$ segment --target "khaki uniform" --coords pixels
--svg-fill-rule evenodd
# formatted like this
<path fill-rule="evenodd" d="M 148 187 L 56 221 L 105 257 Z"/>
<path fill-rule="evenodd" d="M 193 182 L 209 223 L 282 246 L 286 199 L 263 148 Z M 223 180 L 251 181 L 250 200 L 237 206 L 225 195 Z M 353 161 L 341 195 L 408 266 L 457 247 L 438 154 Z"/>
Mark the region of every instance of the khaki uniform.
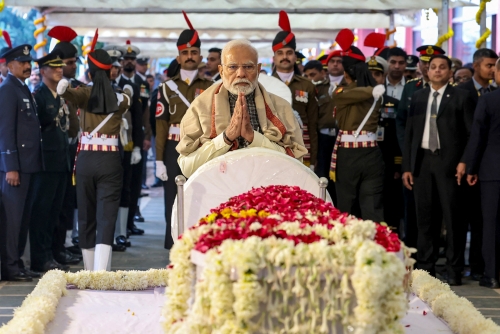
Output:
<path fill-rule="evenodd" d="M 348 137 L 353 138 L 353 134 L 362 122 L 373 104 L 372 87 L 357 87 L 355 82 L 347 86 L 337 88 L 333 97 L 336 110 L 336 117 L 339 128 L 339 134 L 332 159 L 332 168 L 336 163 L 336 169 L 333 176 L 336 180 L 337 200 L 339 210 L 353 214 L 363 219 L 379 222 L 383 221 L 384 215 L 382 198 L 383 191 L 384 163 L 380 149 L 377 145 L 376 135 L 380 114 L 381 98 L 376 104 L 374 110 L 360 133 L 361 137 L 355 141 L 348 141 Z"/>
<path fill-rule="evenodd" d="M 173 91 L 164 83 L 159 86 L 158 91 L 156 114 L 156 160 L 163 160 L 167 170 L 168 180 L 163 182 L 164 192 L 166 227 L 166 231 L 164 247 L 169 250 L 173 245 L 171 233 L 171 219 L 172 209 L 177 192 L 177 187 L 175 183 L 175 177 L 182 174 L 181 170 L 177 162 L 179 154 L 175 149 L 180 139 L 180 124 L 188 108 L 176 92 Z M 179 92 L 191 103 L 206 89 L 211 86 L 213 82 L 197 76 L 189 85 L 181 79 L 180 74 L 170 79 L 177 84 Z"/>
<path fill-rule="evenodd" d="M 96 244 L 112 245 L 115 226 L 119 207 L 123 176 L 120 153 L 114 145 L 107 145 L 104 139 L 103 145 L 87 144 L 80 143 L 80 150 L 77 157 L 76 166 L 76 180 L 78 215 L 79 244 L 82 249 L 89 249 L 94 248 Z M 81 129 L 84 134 L 92 132 L 108 115 L 102 114 L 94 114 L 88 111 L 87 107 L 92 87 L 82 86 L 76 89 L 68 88 L 61 96 L 81 110 L 80 119 Z M 118 109 L 102 128 L 98 131 L 99 137 L 109 137 L 111 142 L 113 138 L 118 138 L 122 121 L 122 115 L 129 109 L 131 98 L 123 93 L 123 100 L 118 104 Z"/>
<path fill-rule="evenodd" d="M 316 99 L 316 89 L 313 83 L 306 78 L 296 75 L 294 75 L 288 85 L 292 94 L 292 108 L 298 112 L 304 125 L 304 142 L 306 147 L 309 151 L 309 154 L 304 157 L 304 164 L 309 165 L 316 165 L 317 161 L 318 145 L 318 102 Z M 276 72 L 272 75 L 281 80 Z"/>

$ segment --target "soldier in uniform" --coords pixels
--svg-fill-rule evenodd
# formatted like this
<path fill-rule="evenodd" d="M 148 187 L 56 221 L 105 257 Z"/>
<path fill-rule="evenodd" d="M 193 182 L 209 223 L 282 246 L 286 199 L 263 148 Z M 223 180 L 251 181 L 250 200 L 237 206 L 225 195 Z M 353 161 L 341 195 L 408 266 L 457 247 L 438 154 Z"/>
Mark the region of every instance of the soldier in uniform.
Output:
<path fill-rule="evenodd" d="M 0 84 L 7 78 L 8 72 L 8 68 L 6 63 L 5 58 L 0 58 Z M 3 29 L 2 34 L 8 46 L 1 49 L 0 51 L 0 55 L 11 49 L 12 49 L 12 45 L 9 33 Z"/>
<path fill-rule="evenodd" d="M 430 59 L 432 55 L 446 53 L 441 48 L 431 45 L 423 45 L 416 50 L 419 54 L 419 61 L 418 65 L 422 73 L 422 78 L 417 78 L 409 81 L 405 84 L 397 110 L 396 117 L 396 128 L 398 141 L 402 154 L 404 154 L 404 141 L 407 118 L 412 97 L 415 92 L 424 88 L 428 87 L 429 83 L 428 71 Z M 405 205 L 405 225 L 404 238 L 405 244 L 411 247 L 417 247 L 417 239 L 418 233 L 417 228 L 415 202 L 413 192 L 404 187 L 403 190 Z"/>
<path fill-rule="evenodd" d="M 330 82 L 326 75 L 326 73 L 323 69 L 323 64 L 317 60 L 310 60 L 304 67 L 304 76 L 310 80 L 316 87 L 319 111 L 318 122 L 318 162 L 316 168 L 316 172 L 319 177 L 324 177 L 328 178 L 329 174 L 331 159 L 338 129 L 334 115 L 334 108 L 333 101 L 329 92 L 330 88 Z M 327 189 L 332 198 L 335 205 L 336 203 L 336 195 L 335 184 L 331 179 Z"/>
<path fill-rule="evenodd" d="M 317 130 L 318 114 L 318 104 L 316 98 L 316 90 L 314 85 L 307 79 L 295 73 L 294 70 L 296 59 L 295 50 L 296 46 L 295 35 L 292 33 L 289 20 L 286 12 L 280 10 L 279 25 L 283 30 L 278 33 L 273 41 L 272 47 L 274 54 L 273 60 L 275 65 L 275 70 L 272 75 L 281 80 L 288 85 L 292 93 L 293 102 L 292 107 L 299 114 L 304 125 L 303 132 L 304 145 L 309 152 L 304 158 L 304 164 L 308 166 L 314 171 L 314 167 L 317 163 L 318 143 L 318 134 Z"/>
<path fill-rule="evenodd" d="M 69 148 L 70 170 L 67 174 L 67 185 L 59 218 L 60 222 L 55 228 L 53 240 L 53 254 L 56 261 L 62 264 L 70 264 L 75 262 L 75 258 L 81 260 L 81 251 L 78 246 L 77 214 L 76 213 L 76 189 L 72 181 L 72 174 L 78 143 L 78 136 L 80 128 L 77 107 L 65 100 L 69 110 L 69 128 L 67 132 L 69 143 Z M 62 60 L 66 66 L 62 67 L 63 77 L 70 82 L 71 86 L 74 88 L 85 84 L 75 79 L 77 67 L 78 49 L 71 43 L 78 34 L 72 29 L 65 26 L 56 26 L 49 31 L 48 35 L 53 38 L 59 40 L 54 49 L 62 52 Z M 67 230 L 72 230 L 72 237 L 74 246 L 65 249 L 66 233 Z"/>
<path fill-rule="evenodd" d="M 404 76 L 407 80 L 411 80 L 417 78 L 417 71 L 418 67 L 419 59 L 417 56 L 413 55 L 408 55 L 407 58 L 406 62 L 407 62 L 406 68 L 404 72 Z"/>
<path fill-rule="evenodd" d="M 384 164 L 382 154 L 377 144 L 376 135 L 380 106 L 380 100 L 385 90 L 383 85 L 376 85 L 365 61 L 365 55 L 356 47 L 352 45 L 355 36 L 350 29 L 342 29 L 335 39 L 342 49 L 342 64 L 345 71 L 344 77 L 348 85 L 337 89 L 333 98 L 336 111 L 336 115 L 339 131 L 332 158 L 331 177 L 336 183 L 338 208 L 342 211 L 354 214 L 361 218 L 380 222 L 383 221 L 383 186 Z"/>
<path fill-rule="evenodd" d="M 1 276 L 3 280 L 12 281 L 32 281 L 31 272 L 23 268 L 20 258 L 20 242 L 27 237 L 29 220 L 23 218 L 26 208 L 26 201 L 29 190 L 32 185 L 32 176 L 43 169 L 41 145 L 42 141 L 36 109 L 36 105 L 32 95 L 24 81 L 30 77 L 32 59 L 30 55 L 31 46 L 26 44 L 11 49 L 3 53 L 0 57 L 5 59 L 10 73 L 0 87 L 0 100 L 3 104 L 0 108 L 0 202 L 0 230 Z"/>
<path fill-rule="evenodd" d="M 131 87 L 125 86 L 125 94 L 115 93 L 109 78 L 112 62 L 108 53 L 103 49 L 93 50 L 98 37 L 96 32 L 88 58 L 89 72 L 93 85 L 74 89 L 69 87 L 69 82 L 63 79 L 58 84 L 57 93 L 81 109 L 81 127 L 83 132 L 76 163 L 76 179 L 78 208 L 79 244 L 82 249 L 85 270 L 109 270 L 111 266 L 111 254 L 115 225 L 117 218 L 123 178 L 123 171 L 119 149 L 119 136 L 123 113 L 129 108 L 133 91 Z"/>
<path fill-rule="evenodd" d="M 304 69 L 303 60 L 307 58 L 300 52 L 299 51 L 295 51 L 296 59 L 296 66 L 300 74 L 298 75 L 303 75 L 304 73 Z"/>
<path fill-rule="evenodd" d="M 123 53 L 122 64 L 122 74 L 120 80 L 124 80 L 133 83 L 139 87 L 140 94 L 139 98 L 142 105 L 142 118 L 143 138 L 141 147 L 141 156 L 146 160 L 147 152 L 151 146 L 151 128 L 149 118 L 149 85 L 146 80 L 136 73 L 137 57 L 140 53 L 140 49 L 130 43 L 128 40 L 125 45 L 117 49 Z M 132 166 L 132 179 L 130 197 L 131 208 L 128 213 L 127 226 L 129 234 L 134 235 L 140 235 L 144 234 L 144 230 L 137 228 L 134 223 L 134 219 L 137 215 L 138 203 L 142 186 L 142 174 L 143 164 L 138 163 Z"/>
<path fill-rule="evenodd" d="M 183 13 L 189 28 L 181 33 L 177 42 L 179 53 L 177 60 L 180 65 L 180 72 L 167 81 L 159 86 L 156 111 L 156 176 L 163 181 L 164 188 L 166 231 L 164 248 L 169 249 L 174 245 L 171 234 L 171 221 L 172 209 L 177 192 L 177 187 L 175 183 L 175 177 L 182 174 L 177 161 L 179 154 L 175 149 L 180 139 L 180 130 L 179 125 L 191 102 L 213 83 L 199 74 L 197 69 L 202 57 L 200 53 L 201 42 L 197 32 L 190 22 L 185 12 Z M 174 91 L 171 87 L 178 87 Z M 172 82 L 170 87 L 168 81 Z"/>
<path fill-rule="evenodd" d="M 64 62 L 62 60 L 62 51 L 56 49 L 47 55 L 37 60 L 42 78 L 42 82 L 33 94 L 36 102 L 39 121 L 41 126 L 44 170 L 33 175 L 31 179 L 33 183 L 28 198 L 28 208 L 30 212 L 30 235 L 31 269 L 40 272 L 44 272 L 54 269 L 69 270 L 68 266 L 61 264 L 54 259 L 52 247 L 55 228 L 60 224 L 59 219 L 68 181 L 67 175 L 70 171 L 70 157 L 68 148 L 69 110 L 63 98 L 59 97 L 56 92 L 58 82 L 62 79 Z M 70 253 L 72 259 L 71 264 L 76 264 L 82 260 Z"/>
<path fill-rule="evenodd" d="M 119 211 L 115 231 L 115 237 L 116 245 L 113 249 L 117 251 L 123 251 L 125 247 L 130 247 L 131 243 L 127 239 L 127 225 L 129 214 L 129 210 L 135 210 L 136 203 L 131 202 L 131 187 L 133 175 L 133 166 L 141 162 L 142 159 L 140 146 L 143 141 L 142 117 L 143 113 L 139 86 L 127 80 L 122 76 L 113 78 L 113 76 L 110 78 L 115 81 L 119 92 L 127 85 L 133 88 L 133 96 L 129 111 L 123 115 L 126 128 L 122 127 L 122 131 L 120 135 L 120 145 L 123 150 L 122 162 L 123 172 L 123 184 Z M 122 54 L 118 46 L 108 45 L 104 49 L 108 50 L 112 63 L 112 69 L 121 66 L 118 61 Z M 135 46 L 130 47 L 135 49 Z"/>

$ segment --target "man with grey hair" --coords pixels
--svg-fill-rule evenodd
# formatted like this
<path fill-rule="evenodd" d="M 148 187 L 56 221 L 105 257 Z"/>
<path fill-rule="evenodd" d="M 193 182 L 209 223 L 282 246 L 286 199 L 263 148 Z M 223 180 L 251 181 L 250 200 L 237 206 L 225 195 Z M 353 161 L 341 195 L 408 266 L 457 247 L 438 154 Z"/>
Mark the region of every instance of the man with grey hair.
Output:
<path fill-rule="evenodd" d="M 292 112 L 290 103 L 279 97 L 269 93 L 257 82 L 261 66 L 258 62 L 258 51 L 246 40 L 234 40 L 226 44 L 222 52 L 222 63 L 219 67 L 219 72 L 222 79 L 222 84 L 215 84 L 203 92 L 190 106 L 180 125 L 180 141 L 176 148 L 179 154 L 178 163 L 184 175 L 189 177 L 203 164 L 232 150 L 244 148 L 263 147 L 286 154 L 300 160 L 306 153 L 300 130 Z"/>

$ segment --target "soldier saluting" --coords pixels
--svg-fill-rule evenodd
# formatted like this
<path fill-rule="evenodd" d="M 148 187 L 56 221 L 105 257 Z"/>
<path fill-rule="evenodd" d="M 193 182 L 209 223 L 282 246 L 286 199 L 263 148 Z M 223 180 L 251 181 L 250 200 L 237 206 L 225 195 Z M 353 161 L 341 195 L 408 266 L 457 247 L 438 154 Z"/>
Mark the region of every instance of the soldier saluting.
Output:
<path fill-rule="evenodd" d="M 88 56 L 89 72 L 93 85 L 74 89 L 69 87 L 68 80 L 61 80 L 57 87 L 57 93 L 83 110 L 80 121 L 82 133 L 76 164 L 76 179 L 78 210 L 79 244 L 82 249 L 85 270 L 109 270 L 111 266 L 111 254 L 115 224 L 117 217 L 121 193 L 123 172 L 118 144 L 122 115 L 129 108 L 133 89 L 129 86 L 124 87 L 125 94 L 115 93 L 110 80 L 110 70 L 112 66 L 112 61 L 108 53 L 103 49 L 94 50 L 98 35 L 96 31 L 90 52 Z"/>
<path fill-rule="evenodd" d="M 29 221 L 23 218 L 28 193 L 31 183 L 33 174 L 42 170 L 42 161 L 40 125 L 38 120 L 35 102 L 29 89 L 24 82 L 31 75 L 31 46 L 26 44 L 5 51 L 0 57 L 4 59 L 9 69 L 9 74 L 0 87 L 0 99 L 2 103 L 0 107 L 0 195 L 1 207 L 0 218 L 1 274 L 3 280 L 14 281 L 32 281 L 31 276 L 21 269 L 19 246 L 19 240 L 27 237 Z"/>
<path fill-rule="evenodd" d="M 192 101 L 206 89 L 211 86 L 213 82 L 202 77 L 198 72 L 198 66 L 202 59 L 200 52 L 201 42 L 197 32 L 191 24 L 185 12 L 183 12 L 189 27 L 181 33 L 177 42 L 179 53 L 177 60 L 180 65 L 180 72 L 169 80 L 159 86 L 156 113 L 156 176 L 163 181 L 164 188 L 166 228 L 165 248 L 170 249 L 173 245 L 171 234 L 171 221 L 172 209 L 177 192 L 177 187 L 175 183 L 175 177 L 182 174 L 177 161 L 179 154 L 175 149 L 180 139 L 180 123 Z"/>

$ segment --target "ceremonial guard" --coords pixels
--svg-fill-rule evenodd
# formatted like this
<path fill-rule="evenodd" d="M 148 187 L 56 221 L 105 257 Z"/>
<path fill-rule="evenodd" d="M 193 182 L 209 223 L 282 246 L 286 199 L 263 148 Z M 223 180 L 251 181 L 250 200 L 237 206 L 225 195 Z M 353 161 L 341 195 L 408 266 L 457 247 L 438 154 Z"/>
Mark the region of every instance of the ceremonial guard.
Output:
<path fill-rule="evenodd" d="M 295 35 L 292 32 L 288 16 L 285 11 L 280 11 L 279 18 L 279 25 L 283 30 L 278 33 L 273 41 L 272 47 L 274 54 L 273 60 L 276 68 L 272 75 L 281 80 L 288 85 L 292 93 L 292 108 L 299 113 L 304 126 L 303 131 L 303 137 L 305 146 L 309 152 L 304 158 L 304 164 L 308 166 L 313 170 L 317 163 L 318 143 L 318 131 L 317 127 L 318 119 L 318 104 L 316 98 L 316 91 L 315 87 L 309 80 L 294 72 L 295 64 L 297 58 L 295 53 L 296 45 Z"/>
<path fill-rule="evenodd" d="M 166 222 L 165 248 L 170 249 L 173 245 L 171 233 L 171 221 L 172 209 L 177 192 L 177 187 L 175 183 L 175 177 L 182 174 L 177 161 L 179 154 L 175 149 L 180 139 L 180 130 L 179 125 L 192 101 L 213 83 L 199 75 L 198 66 L 202 58 L 200 51 L 201 42 L 197 32 L 190 22 L 185 12 L 183 13 L 189 28 L 181 33 L 177 42 L 179 53 L 177 60 L 180 65 L 180 72 L 164 83 L 159 86 L 156 113 L 156 176 L 164 181 L 165 216 Z"/>
<path fill-rule="evenodd" d="M 383 186 L 384 164 L 381 152 L 377 145 L 376 134 L 381 102 L 380 99 L 385 91 L 384 86 L 376 84 L 365 62 L 365 55 L 356 47 L 352 45 L 355 36 L 350 29 L 342 29 L 335 39 L 342 49 L 342 62 L 345 73 L 344 77 L 348 85 L 344 87 L 337 88 L 333 96 L 339 130 L 332 158 L 331 178 L 336 181 L 337 199 L 339 210 L 353 214 L 361 218 L 379 222 L 383 221 Z"/>
<path fill-rule="evenodd" d="M 40 125 L 37 115 L 36 105 L 31 93 L 24 82 L 31 75 L 31 46 L 26 44 L 8 50 L 0 56 L 7 64 L 10 73 L 0 87 L 0 100 L 2 104 L 0 108 L 0 202 L 0 222 L 1 272 L 2 280 L 13 281 L 31 281 L 32 277 L 26 269 L 22 268 L 20 244 L 20 240 L 26 239 L 28 231 L 29 219 L 23 219 L 26 208 L 26 201 L 29 190 L 32 185 L 32 175 L 43 170 Z"/>
<path fill-rule="evenodd" d="M 7 77 L 8 73 L 8 69 L 5 58 L 0 58 L 0 85 Z M 11 49 L 12 49 L 12 44 L 9 33 L 7 31 L 3 30 L 2 35 L 6 42 L 8 46 L 1 49 L 0 51 L 0 55 Z"/>
<path fill-rule="evenodd" d="M 329 174 L 331 158 L 336 139 L 336 135 L 338 130 L 334 116 L 335 110 L 330 92 L 330 82 L 323 68 L 323 64 L 317 60 L 310 60 L 304 67 L 304 76 L 310 80 L 314 84 L 316 88 L 319 111 L 318 122 L 318 152 L 316 170 L 316 174 L 320 177 L 324 177 L 328 178 Z M 330 179 L 327 189 L 335 205 L 336 203 L 336 196 L 335 183 Z"/>
<path fill-rule="evenodd" d="M 130 99 L 133 93 L 131 88 L 125 86 L 125 94 L 115 93 L 109 78 L 112 62 L 110 57 L 106 51 L 101 49 L 94 50 L 98 35 L 97 30 L 88 56 L 89 74 L 92 81 L 92 86 L 80 87 L 76 89 L 70 88 L 67 80 L 60 80 L 57 89 L 57 93 L 81 109 L 81 121 L 82 135 L 76 165 L 76 179 L 78 208 L 79 244 L 82 249 L 85 270 L 109 270 L 111 266 L 111 254 L 114 230 L 118 212 L 123 178 L 123 171 L 119 149 L 119 137 L 123 114 L 130 107 Z"/>
<path fill-rule="evenodd" d="M 417 78 L 406 82 L 398 106 L 396 116 L 396 130 L 399 146 L 404 156 L 404 141 L 407 118 L 413 94 L 418 91 L 429 86 L 429 80 L 428 71 L 430 58 L 434 55 L 445 54 L 445 51 L 438 47 L 433 45 L 424 45 L 417 48 L 416 51 L 419 52 L 419 61 L 418 65 L 422 73 L 422 78 Z M 405 244 L 411 247 L 417 247 L 417 239 L 418 233 L 417 228 L 415 202 L 413 192 L 404 187 L 403 190 L 405 205 L 405 211 L 404 215 L 405 219 L 404 238 Z"/>
<path fill-rule="evenodd" d="M 129 111 L 123 115 L 122 126 L 120 134 L 120 145 L 123 150 L 122 162 L 123 172 L 123 184 L 117 223 L 116 221 L 115 236 L 116 245 L 113 250 L 123 251 L 125 247 L 131 246 L 131 242 L 127 240 L 127 225 L 129 214 L 129 210 L 135 210 L 136 203 L 131 202 L 131 186 L 133 177 L 132 166 L 140 163 L 142 158 L 140 145 L 142 144 L 144 136 L 142 125 L 143 112 L 139 86 L 126 79 L 121 75 L 110 79 L 115 80 L 117 91 L 121 92 L 127 85 L 133 89 L 133 95 Z M 105 48 L 110 56 L 112 61 L 112 67 L 116 69 L 120 65 L 118 59 L 123 55 L 117 46 L 110 45 Z M 139 50 L 134 46 L 129 46 L 133 51 L 139 53 Z"/>
<path fill-rule="evenodd" d="M 42 76 L 42 81 L 33 94 L 36 102 L 38 118 L 41 126 L 44 170 L 32 175 L 32 184 L 28 198 L 28 208 L 30 212 L 30 237 L 31 269 L 40 272 L 45 272 L 52 269 L 68 270 L 69 267 L 59 263 L 54 257 L 52 249 L 55 227 L 60 224 L 59 218 L 68 182 L 67 175 L 70 171 L 70 163 L 68 134 L 69 126 L 69 109 L 64 99 L 57 95 L 56 91 L 58 82 L 63 78 L 63 69 L 62 52 L 56 49 L 44 57 L 36 60 Z M 70 252 L 72 259 L 71 264 L 76 264 L 82 260 L 74 256 Z"/>
<path fill-rule="evenodd" d="M 141 143 L 135 143 L 141 150 L 141 156 L 145 157 L 151 145 L 151 128 L 149 118 L 149 84 L 141 76 L 136 73 L 137 57 L 140 53 L 140 49 L 133 45 L 128 40 L 125 45 L 118 48 L 122 53 L 122 74 L 120 79 L 134 84 L 138 86 L 140 92 L 139 99 L 142 105 L 142 128 L 143 130 Z M 140 162 L 132 165 L 132 181 L 130 187 L 130 209 L 128 213 L 127 222 L 127 228 L 130 235 L 140 235 L 144 234 L 144 230 L 137 228 L 134 223 L 134 218 L 138 209 L 138 201 L 140 196 L 142 181 L 142 170 L 143 166 Z"/>
<path fill-rule="evenodd" d="M 78 115 L 78 108 L 71 103 L 65 101 L 69 111 L 69 127 L 67 132 L 69 143 L 69 147 L 70 171 L 66 173 L 67 177 L 66 190 L 59 219 L 61 223 L 56 226 L 53 239 L 53 249 L 54 259 L 61 264 L 71 264 L 81 259 L 81 251 L 78 246 L 78 226 L 76 209 L 77 205 L 76 200 L 76 188 L 72 181 L 72 174 L 78 143 L 78 136 L 80 127 Z M 53 49 L 62 52 L 62 60 L 66 66 L 62 67 L 63 77 L 70 82 L 71 87 L 75 88 L 86 85 L 75 78 L 77 69 L 78 49 L 71 42 L 77 37 L 77 33 L 71 28 L 64 26 L 57 26 L 48 31 L 48 36 L 60 40 Z M 72 238 L 74 246 L 65 249 L 66 233 L 67 230 L 72 230 Z"/>

